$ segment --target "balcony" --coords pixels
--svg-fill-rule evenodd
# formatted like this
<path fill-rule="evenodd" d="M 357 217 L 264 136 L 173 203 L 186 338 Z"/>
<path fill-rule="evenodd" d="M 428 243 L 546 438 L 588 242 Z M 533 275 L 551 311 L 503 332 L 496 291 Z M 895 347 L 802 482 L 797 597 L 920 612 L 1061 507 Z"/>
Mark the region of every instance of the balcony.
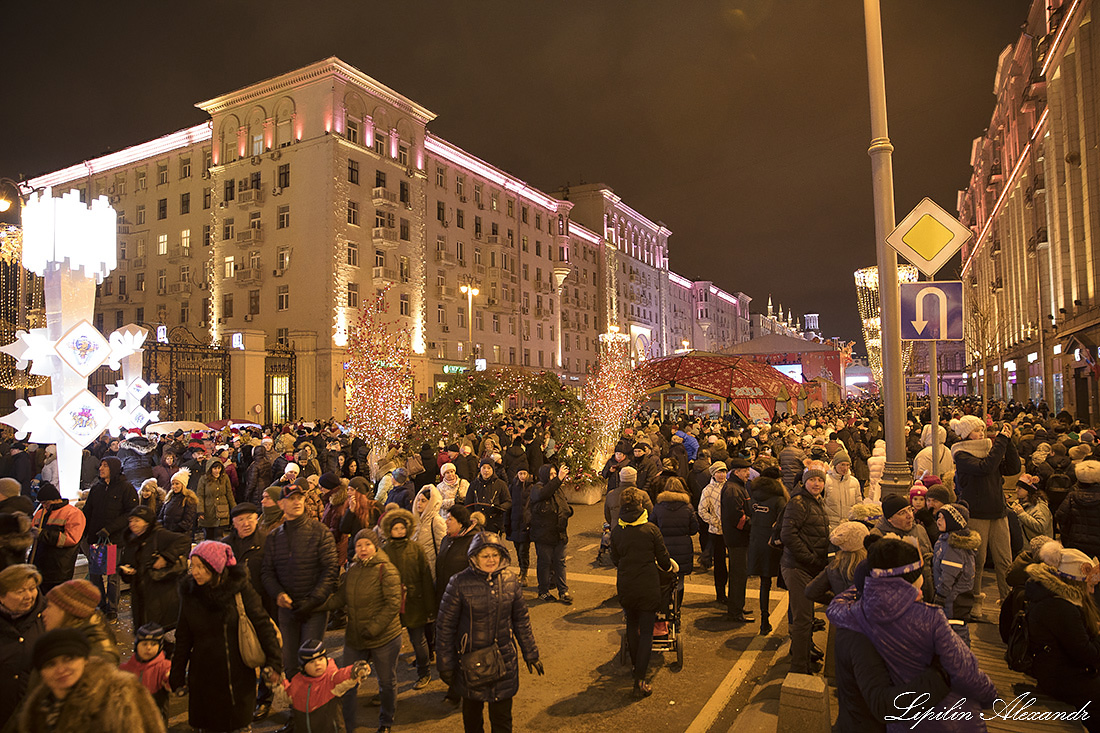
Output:
<path fill-rule="evenodd" d="M 236 197 L 236 201 L 238 208 L 245 208 L 259 205 L 263 203 L 263 190 L 259 188 L 255 188 L 237 192 Z"/>
<path fill-rule="evenodd" d="M 397 194 L 388 190 L 384 187 L 376 187 L 372 189 L 371 195 L 372 203 L 376 206 L 395 206 L 397 202 Z"/>
<path fill-rule="evenodd" d="M 548 309 L 544 308 L 535 308 L 535 318 L 548 318 L 552 315 Z"/>
<path fill-rule="evenodd" d="M 447 264 L 456 264 L 457 262 L 455 255 L 449 253 L 438 249 L 435 254 L 435 262 Z"/>
<path fill-rule="evenodd" d="M 125 259 L 117 259 L 116 265 L 115 272 L 124 273 L 129 271 L 130 267 L 130 261 Z"/>
<path fill-rule="evenodd" d="M 399 279 L 398 272 L 395 268 L 374 267 L 372 271 L 372 276 L 375 281 L 379 281 L 394 284 L 398 283 Z"/>
<path fill-rule="evenodd" d="M 486 265 L 482 264 L 475 264 L 474 267 L 475 272 L 480 275 L 484 275 L 487 273 L 487 269 Z"/>
<path fill-rule="evenodd" d="M 180 245 L 169 247 L 167 254 L 168 260 L 170 263 L 174 263 L 191 258 L 191 249 L 189 246 L 185 247 Z"/>
<path fill-rule="evenodd" d="M 130 260 L 130 269 L 134 271 L 144 270 L 146 266 L 146 257 L 139 257 Z"/>
<path fill-rule="evenodd" d="M 456 295 L 456 289 L 452 287 L 442 286 L 436 286 L 436 293 L 437 297 L 442 298 L 454 298 Z"/>
<path fill-rule="evenodd" d="M 248 268 L 243 268 L 236 271 L 235 276 L 236 285 L 245 286 L 261 285 L 263 277 L 263 268 L 257 264 L 257 266 Z"/>
<path fill-rule="evenodd" d="M 192 294 L 193 286 L 191 282 L 174 282 L 168 284 L 167 295 L 186 295 L 188 296 Z"/>
<path fill-rule="evenodd" d="M 543 292 L 549 292 L 550 289 L 549 284 L 541 280 L 536 280 L 533 284 L 535 291 L 540 293 Z"/>
<path fill-rule="evenodd" d="M 498 245 L 503 244 L 501 236 L 497 234 L 491 234 L 486 237 L 487 244 L 494 245 Z"/>
<path fill-rule="evenodd" d="M 374 227 L 372 230 L 372 240 L 375 246 L 391 248 L 396 246 L 398 242 L 398 230 L 394 227 Z"/>
<path fill-rule="evenodd" d="M 236 233 L 236 242 L 238 246 L 247 247 L 262 243 L 263 239 L 263 231 L 262 226 L 253 226 Z"/>

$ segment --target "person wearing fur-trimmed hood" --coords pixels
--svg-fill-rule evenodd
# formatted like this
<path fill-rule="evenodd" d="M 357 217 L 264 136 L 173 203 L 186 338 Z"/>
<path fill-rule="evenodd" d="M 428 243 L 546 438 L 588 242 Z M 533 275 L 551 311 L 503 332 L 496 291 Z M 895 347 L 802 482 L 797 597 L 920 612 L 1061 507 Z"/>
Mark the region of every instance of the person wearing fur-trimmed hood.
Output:
<path fill-rule="evenodd" d="M 1038 551 L 1042 561 L 1028 566 L 1027 571 L 1029 578 L 1025 587 L 1029 648 L 1033 655 L 1032 673 L 1039 689 L 1062 701 L 1078 707 L 1100 699 L 1100 678 L 1094 672 L 1100 665 L 1100 614 L 1093 599 L 1093 591 L 1100 576 L 1097 560 L 1076 549 L 1063 547 L 1061 543 L 1050 540 Z M 1097 730 L 1100 718 L 1092 714 L 1084 723 L 1089 730 Z"/>
<path fill-rule="evenodd" d="M 430 569 L 423 548 L 410 538 L 415 524 L 412 513 L 402 508 L 396 508 L 389 511 L 381 518 L 381 529 L 385 542 L 383 546 L 386 555 L 398 570 L 405 592 L 404 604 L 400 616 L 402 626 L 406 628 L 415 654 L 418 677 L 413 689 L 423 689 L 430 681 L 429 651 L 425 632 L 426 625 L 434 619 L 436 611 L 435 600 L 435 590 Z"/>

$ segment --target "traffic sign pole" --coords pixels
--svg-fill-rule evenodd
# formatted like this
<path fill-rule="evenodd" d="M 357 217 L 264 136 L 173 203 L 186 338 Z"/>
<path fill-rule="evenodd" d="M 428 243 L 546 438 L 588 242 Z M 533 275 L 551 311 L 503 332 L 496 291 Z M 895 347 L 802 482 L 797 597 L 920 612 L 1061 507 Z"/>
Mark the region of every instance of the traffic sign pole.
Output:
<path fill-rule="evenodd" d="M 930 383 L 929 387 L 930 405 L 931 441 L 932 453 L 932 467 L 930 472 L 934 475 L 938 475 L 938 458 L 939 444 L 938 431 L 940 422 L 939 415 L 939 388 L 938 355 L 937 341 L 931 341 L 929 345 L 930 365 Z"/>

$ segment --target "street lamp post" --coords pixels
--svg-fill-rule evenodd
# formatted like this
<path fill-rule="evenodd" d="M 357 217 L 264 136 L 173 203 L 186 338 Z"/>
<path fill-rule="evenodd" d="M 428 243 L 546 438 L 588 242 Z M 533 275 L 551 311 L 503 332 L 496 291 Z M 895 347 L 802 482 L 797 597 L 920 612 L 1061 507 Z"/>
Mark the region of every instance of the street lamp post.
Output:
<path fill-rule="evenodd" d="M 460 291 L 467 296 L 468 305 L 467 314 L 468 336 L 468 351 L 471 364 L 476 357 L 474 353 L 472 337 L 473 312 L 472 307 L 473 298 L 479 294 L 480 290 L 471 283 L 461 285 Z"/>
<path fill-rule="evenodd" d="M 905 420 L 905 397 L 903 389 L 903 368 L 900 329 L 900 302 L 896 252 L 886 243 L 886 237 L 896 228 L 891 156 L 893 149 L 888 132 L 880 7 L 879 0 L 864 0 L 872 137 L 868 152 L 872 160 L 876 244 L 881 314 L 881 338 L 883 370 L 884 424 L 887 454 L 882 483 L 882 495 L 903 493 L 908 485 L 909 469 L 906 459 L 903 427 Z"/>

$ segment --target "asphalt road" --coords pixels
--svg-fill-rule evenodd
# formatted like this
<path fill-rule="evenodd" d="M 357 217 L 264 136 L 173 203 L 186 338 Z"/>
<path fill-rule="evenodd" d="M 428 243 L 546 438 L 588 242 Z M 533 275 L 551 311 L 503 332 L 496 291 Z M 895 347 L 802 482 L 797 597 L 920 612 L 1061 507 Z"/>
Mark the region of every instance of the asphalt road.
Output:
<path fill-rule="evenodd" d="M 655 694 L 643 700 L 633 700 L 630 669 L 617 661 L 624 619 L 615 597 L 615 573 L 609 562 L 596 563 L 603 517 L 602 504 L 574 507 L 567 558 L 567 572 L 574 605 L 536 601 L 534 586 L 526 590 L 532 624 L 547 675 L 539 677 L 521 669 L 520 689 L 513 706 L 515 730 L 568 732 L 638 730 L 700 733 L 709 730 L 726 732 L 747 700 L 756 680 L 767 671 L 785 634 L 785 594 L 773 592 L 772 623 L 778 630 L 768 637 L 757 636 L 758 625 L 736 625 L 725 620 L 725 609 L 716 604 L 712 575 L 698 570 L 688 578 L 683 609 L 684 665 L 679 669 L 674 653 L 653 654 L 650 675 Z M 407 636 L 399 666 L 399 694 L 395 728 L 421 732 L 452 731 L 461 728 L 460 711 L 443 700 L 445 688 L 433 667 L 433 682 L 422 691 L 411 690 L 416 677 Z M 377 728 L 377 709 L 367 703 L 377 690 L 373 677 L 360 689 L 360 731 Z M 172 700 L 170 730 L 186 732 L 186 700 Z M 282 713 L 275 712 L 255 730 L 274 731 L 286 719 Z M 344 639 L 342 630 L 326 635 L 329 650 L 339 649 Z M 750 606 L 759 618 L 755 578 L 750 580 Z"/>

